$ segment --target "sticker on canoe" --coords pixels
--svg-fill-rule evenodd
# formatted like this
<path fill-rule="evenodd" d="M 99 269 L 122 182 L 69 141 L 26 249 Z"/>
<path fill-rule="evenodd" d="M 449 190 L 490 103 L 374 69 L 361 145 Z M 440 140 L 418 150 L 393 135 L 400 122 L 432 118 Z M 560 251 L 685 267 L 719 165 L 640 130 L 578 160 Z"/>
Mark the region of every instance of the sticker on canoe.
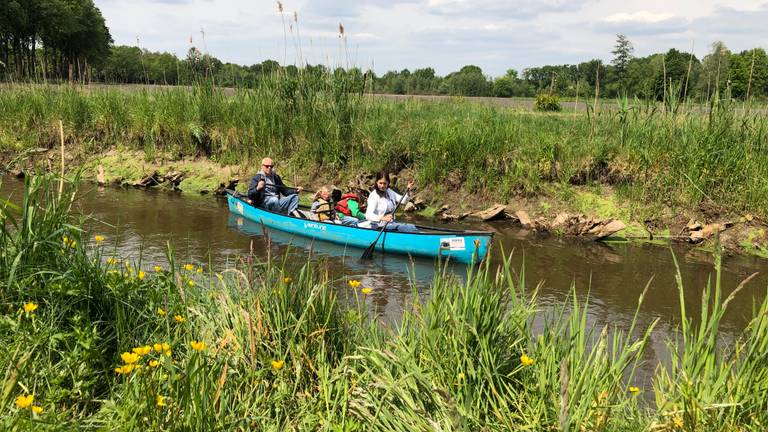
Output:
<path fill-rule="evenodd" d="M 326 231 L 326 227 L 322 224 L 315 223 L 311 222 L 304 222 L 303 226 L 304 226 L 305 230 L 306 228 L 315 229 L 319 230 Z"/>
<path fill-rule="evenodd" d="M 440 249 L 447 249 L 453 251 L 461 251 L 465 250 L 465 239 L 462 237 L 454 237 L 450 238 L 440 238 Z"/>
<path fill-rule="evenodd" d="M 235 207 L 238 213 L 243 214 L 244 214 L 244 208 L 242 203 L 240 202 L 236 202 L 235 205 Z"/>

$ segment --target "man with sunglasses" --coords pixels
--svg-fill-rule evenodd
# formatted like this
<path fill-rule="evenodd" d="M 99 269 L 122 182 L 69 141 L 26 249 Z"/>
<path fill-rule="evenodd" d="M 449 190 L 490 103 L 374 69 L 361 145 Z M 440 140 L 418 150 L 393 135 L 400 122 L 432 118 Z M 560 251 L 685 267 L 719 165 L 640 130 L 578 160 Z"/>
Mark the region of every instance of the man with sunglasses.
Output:
<path fill-rule="evenodd" d="M 285 186 L 281 178 L 274 171 L 274 164 L 271 158 L 266 157 L 261 161 L 261 169 L 251 180 L 248 191 L 248 196 L 257 207 L 261 207 L 271 211 L 294 216 L 301 217 L 297 210 L 298 206 L 298 193 L 303 191 L 303 187 L 291 188 Z"/>

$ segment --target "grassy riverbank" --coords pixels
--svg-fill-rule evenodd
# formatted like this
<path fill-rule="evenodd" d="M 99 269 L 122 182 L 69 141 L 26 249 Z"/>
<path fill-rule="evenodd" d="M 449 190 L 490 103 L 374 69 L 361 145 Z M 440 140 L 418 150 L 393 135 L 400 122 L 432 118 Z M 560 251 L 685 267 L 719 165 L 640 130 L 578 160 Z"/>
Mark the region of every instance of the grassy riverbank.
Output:
<path fill-rule="evenodd" d="M 448 276 L 436 276 L 426 303 L 414 298 L 396 326 L 381 325 L 369 307 L 376 293 L 342 275 L 331 275 L 312 263 L 289 269 L 278 261 L 256 262 L 248 255 L 220 273 L 195 263 L 172 262 L 169 268 L 148 268 L 140 262 L 125 262 L 113 255 L 102 238 L 79 230 L 80 223 L 67 212 L 74 192 L 67 187 L 59 200 L 58 184 L 32 178 L 21 207 L 3 204 L 0 238 L 0 368 L 3 374 L 0 424 L 4 430 L 70 430 L 74 428 L 137 430 L 183 429 L 192 430 L 243 429 L 292 430 L 641 430 L 763 430 L 768 422 L 768 374 L 764 367 L 768 350 L 768 299 L 755 307 L 752 321 L 732 347 L 718 346 L 719 321 L 728 304 L 719 282 L 719 258 L 711 286 L 702 287 L 705 306 L 695 324 L 690 311 L 680 307 L 680 329 L 666 347 L 671 364 L 657 367 L 650 384 L 641 384 L 633 374 L 649 342 L 650 328 L 588 328 L 585 305 L 572 299 L 564 309 L 541 313 L 534 289 L 510 267 L 476 269 L 463 284 Z M 532 330 L 533 321 L 545 323 L 540 333 Z M 685 304 L 681 285 L 679 303 Z"/>
<path fill-rule="evenodd" d="M 136 180 L 145 174 L 137 166 L 190 166 L 186 190 L 212 189 L 229 176 L 249 177 L 261 156 L 271 155 L 280 162 L 283 176 L 315 187 L 319 181 L 341 184 L 364 173 L 384 169 L 415 178 L 432 208 L 448 203 L 458 213 L 498 202 L 525 203 L 524 209 L 553 218 L 557 211 L 578 211 L 621 219 L 641 232 L 647 226 L 678 233 L 691 217 L 706 222 L 736 221 L 746 214 L 758 224 L 733 237 L 735 248 L 752 238 L 751 247 L 761 253 L 768 243 L 757 222 L 768 218 L 768 122 L 764 115 L 750 114 L 724 101 L 712 106 L 709 114 L 682 106 L 661 110 L 657 104 L 619 103 L 611 112 L 544 114 L 471 103 L 460 99 L 445 101 L 394 101 L 370 98 L 349 91 L 356 83 L 327 76 L 272 77 L 253 90 L 224 91 L 208 87 L 130 91 L 57 87 L 14 87 L 0 92 L 0 150 L 8 161 L 29 149 L 58 146 L 58 119 L 63 118 L 68 152 L 76 157 L 68 164 L 71 169 L 87 160 L 107 161 L 109 175 Z M 209 167 L 226 166 L 217 176 Z M 208 167 L 194 165 L 201 159 Z"/>

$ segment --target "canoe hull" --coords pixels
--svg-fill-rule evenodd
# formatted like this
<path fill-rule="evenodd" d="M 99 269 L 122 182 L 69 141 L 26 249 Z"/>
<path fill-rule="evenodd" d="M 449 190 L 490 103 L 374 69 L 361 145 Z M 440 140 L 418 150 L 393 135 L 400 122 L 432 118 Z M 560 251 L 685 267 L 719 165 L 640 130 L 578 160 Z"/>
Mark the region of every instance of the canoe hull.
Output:
<path fill-rule="evenodd" d="M 434 232 L 405 233 L 386 231 L 380 237 L 375 248 L 377 252 L 430 257 L 442 256 L 451 260 L 466 263 L 479 263 L 486 256 L 494 234 L 486 232 Z M 346 226 L 330 223 L 325 223 L 297 218 L 268 211 L 251 205 L 232 194 L 227 195 L 229 209 L 232 213 L 274 229 L 298 235 L 352 247 L 367 248 L 379 234 L 378 230 Z"/>

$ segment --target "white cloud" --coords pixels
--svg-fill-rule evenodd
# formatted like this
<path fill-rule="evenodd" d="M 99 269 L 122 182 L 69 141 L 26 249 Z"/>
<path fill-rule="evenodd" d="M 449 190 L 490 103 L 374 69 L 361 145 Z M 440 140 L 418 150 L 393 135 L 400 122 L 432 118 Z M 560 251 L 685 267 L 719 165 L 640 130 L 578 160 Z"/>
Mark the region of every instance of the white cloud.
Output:
<path fill-rule="evenodd" d="M 223 61 L 251 64 L 273 59 L 290 64 L 304 61 L 332 66 L 350 63 L 364 68 L 374 67 L 378 74 L 390 70 L 413 69 L 431 66 L 443 76 L 468 64 L 478 65 L 488 74 L 498 76 L 510 68 L 518 69 L 545 64 L 575 63 L 593 58 L 610 59 L 616 33 L 626 34 L 634 44 L 636 56 L 674 49 L 689 50 L 694 40 L 700 58 L 714 40 L 723 40 L 734 52 L 758 46 L 768 47 L 768 33 L 763 30 L 768 18 L 767 0 L 682 0 L 662 2 L 651 0 L 472 0 L 284 0 L 284 17 L 277 12 L 277 2 L 272 0 L 94 0 L 102 10 L 116 44 L 135 44 L 138 35 L 142 47 L 155 51 L 169 51 L 183 57 L 192 42 Z M 345 25 L 347 49 L 338 37 L 339 21 Z M 293 11 L 298 11 L 298 23 L 293 22 Z M 205 32 L 205 45 L 202 44 L 201 26 Z"/>
<path fill-rule="evenodd" d="M 632 23 L 656 23 L 666 21 L 672 19 L 675 15 L 668 13 L 654 13 L 644 10 L 632 13 L 618 13 L 607 16 L 603 21 L 609 23 L 615 24 Z"/>

